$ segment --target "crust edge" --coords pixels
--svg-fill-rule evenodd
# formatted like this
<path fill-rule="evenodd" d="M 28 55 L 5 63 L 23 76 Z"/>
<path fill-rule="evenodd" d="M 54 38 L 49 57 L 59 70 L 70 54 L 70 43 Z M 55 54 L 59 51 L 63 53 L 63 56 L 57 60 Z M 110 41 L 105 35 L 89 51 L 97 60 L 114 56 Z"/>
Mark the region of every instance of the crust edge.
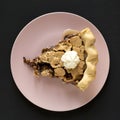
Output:
<path fill-rule="evenodd" d="M 87 28 L 83 29 L 80 33 L 80 35 L 85 45 L 85 49 L 87 53 L 86 63 L 87 67 L 84 73 L 83 78 L 79 81 L 81 82 L 78 82 L 77 86 L 78 88 L 79 86 L 80 90 L 84 91 L 89 85 L 91 81 L 92 82 L 95 78 L 96 74 L 96 65 L 98 61 L 98 53 L 94 45 L 95 41 L 95 38 L 93 34 L 89 28 Z"/>

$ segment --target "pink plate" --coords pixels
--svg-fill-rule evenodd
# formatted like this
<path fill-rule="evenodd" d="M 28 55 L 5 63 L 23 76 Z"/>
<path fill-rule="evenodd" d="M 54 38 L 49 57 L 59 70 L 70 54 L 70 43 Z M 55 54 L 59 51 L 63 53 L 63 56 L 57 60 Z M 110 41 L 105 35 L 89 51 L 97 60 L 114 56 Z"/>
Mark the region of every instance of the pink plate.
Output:
<path fill-rule="evenodd" d="M 25 26 L 21 32 L 19 34 L 16 39 L 12 49 L 11 56 L 11 69 L 14 80 L 18 88 L 25 97 L 34 104 L 40 107 L 48 110 L 57 111 L 66 111 L 75 109 L 80 107 L 88 103 L 89 102 L 99 93 L 103 86 L 106 80 L 108 74 L 110 61 L 109 58 L 109 54 L 107 46 L 104 39 L 102 35 L 96 27 L 91 23 L 87 20 L 82 17 L 79 16 L 71 13 L 61 12 L 56 12 L 52 13 L 49 13 L 41 16 L 35 19 Z M 81 92 L 79 89 L 72 85 L 68 84 L 67 85 L 62 83 L 61 80 L 54 78 L 47 78 L 45 77 L 35 78 L 32 71 L 27 65 L 23 63 L 23 56 L 24 56 L 31 59 L 39 55 L 42 49 L 42 48 L 49 47 L 56 44 L 62 37 L 62 33 L 64 30 L 69 28 L 79 30 L 86 28 L 86 26 L 90 28 L 94 34 L 96 38 L 96 46 L 98 50 L 99 57 L 99 61 L 97 65 L 97 73 L 96 78 L 91 84 L 85 92 Z"/>

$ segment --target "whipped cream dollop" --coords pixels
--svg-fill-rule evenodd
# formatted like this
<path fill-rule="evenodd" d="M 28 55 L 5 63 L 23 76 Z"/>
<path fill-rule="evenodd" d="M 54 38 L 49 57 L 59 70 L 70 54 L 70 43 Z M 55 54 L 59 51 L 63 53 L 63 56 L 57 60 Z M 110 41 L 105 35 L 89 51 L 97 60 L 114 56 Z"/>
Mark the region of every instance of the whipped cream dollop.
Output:
<path fill-rule="evenodd" d="M 72 50 L 74 51 L 66 51 L 61 58 L 61 62 L 62 61 L 65 68 L 68 69 L 72 69 L 76 68 L 78 64 L 80 61 L 79 57 L 76 51 Z"/>

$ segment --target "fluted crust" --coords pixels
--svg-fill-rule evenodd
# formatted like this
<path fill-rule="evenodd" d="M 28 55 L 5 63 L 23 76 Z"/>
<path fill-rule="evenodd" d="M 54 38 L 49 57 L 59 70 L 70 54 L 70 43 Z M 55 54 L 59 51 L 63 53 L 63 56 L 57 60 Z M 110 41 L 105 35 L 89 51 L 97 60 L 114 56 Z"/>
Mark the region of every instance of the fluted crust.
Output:
<path fill-rule="evenodd" d="M 94 45 L 95 42 L 95 38 L 93 34 L 89 28 L 86 28 L 82 30 L 79 34 L 84 43 L 86 52 L 87 53 L 86 62 L 86 66 L 87 66 L 82 79 L 78 82 L 77 86 L 83 91 L 88 87 L 91 81 L 93 81 L 96 75 L 96 65 L 98 61 L 98 53 Z"/>

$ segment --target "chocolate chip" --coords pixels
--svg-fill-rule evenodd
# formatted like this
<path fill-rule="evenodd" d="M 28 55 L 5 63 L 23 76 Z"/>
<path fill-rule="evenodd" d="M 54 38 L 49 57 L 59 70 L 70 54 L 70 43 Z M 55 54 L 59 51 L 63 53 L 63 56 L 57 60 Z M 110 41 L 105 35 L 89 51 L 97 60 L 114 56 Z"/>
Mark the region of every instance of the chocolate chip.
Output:
<path fill-rule="evenodd" d="M 44 53 L 50 50 L 48 48 L 44 48 L 43 50 L 42 48 L 42 53 Z"/>
<path fill-rule="evenodd" d="M 71 74 L 72 73 L 68 73 L 66 72 L 65 76 L 67 80 L 69 80 L 73 78 Z"/>

